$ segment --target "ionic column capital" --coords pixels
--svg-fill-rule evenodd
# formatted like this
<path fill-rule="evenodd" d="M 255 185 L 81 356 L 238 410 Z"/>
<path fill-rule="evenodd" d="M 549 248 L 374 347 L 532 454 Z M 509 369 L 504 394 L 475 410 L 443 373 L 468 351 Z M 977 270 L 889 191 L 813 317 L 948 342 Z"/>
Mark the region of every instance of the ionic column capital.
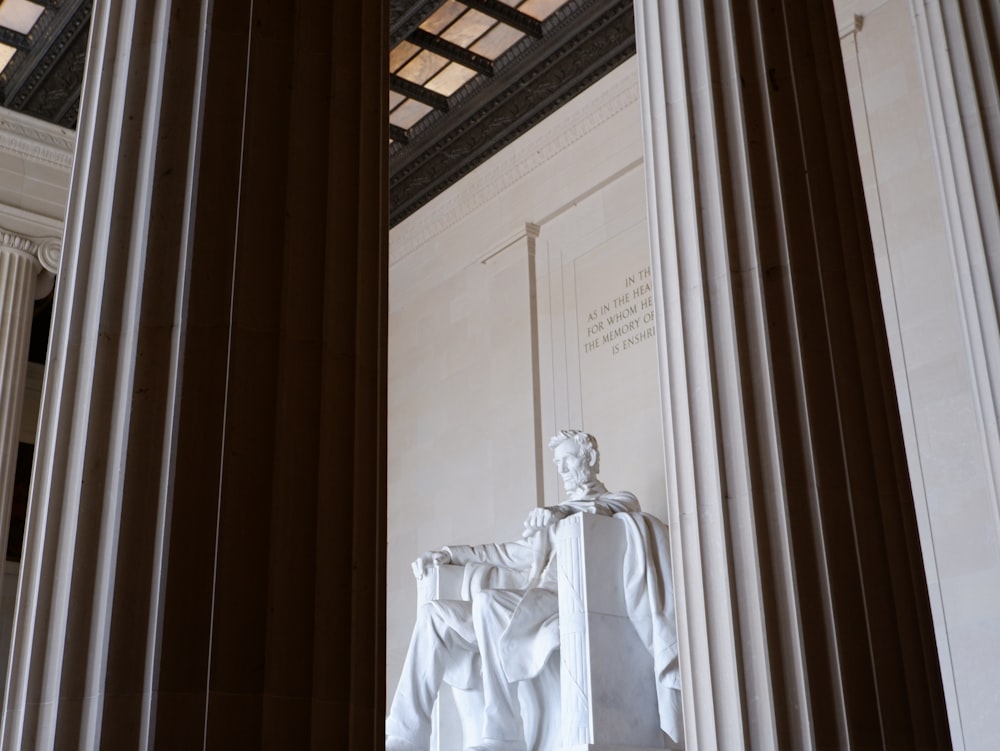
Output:
<path fill-rule="evenodd" d="M 53 274 L 57 274 L 61 255 L 61 237 L 37 237 L 16 232 L 0 227 L 0 249 L 7 248 L 29 255 L 36 259 L 43 270 Z"/>

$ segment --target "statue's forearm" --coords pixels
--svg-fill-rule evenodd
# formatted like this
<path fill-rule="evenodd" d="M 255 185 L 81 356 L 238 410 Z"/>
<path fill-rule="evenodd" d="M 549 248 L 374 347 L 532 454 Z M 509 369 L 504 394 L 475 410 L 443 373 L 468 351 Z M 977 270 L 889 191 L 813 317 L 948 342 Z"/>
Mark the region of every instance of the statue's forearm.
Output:
<path fill-rule="evenodd" d="M 491 543 L 476 545 L 464 545 L 446 546 L 443 550 L 450 556 L 452 564 L 465 565 L 476 563 L 487 564 L 510 569 L 518 570 L 530 568 L 532 561 L 532 555 L 530 547 L 522 542 L 509 542 L 507 543 Z"/>
<path fill-rule="evenodd" d="M 550 508 L 557 510 L 564 516 L 568 516 L 575 513 L 591 513 L 599 515 L 612 516 L 615 510 L 608 504 L 598 499 L 594 500 L 580 501 L 568 501 Z"/>

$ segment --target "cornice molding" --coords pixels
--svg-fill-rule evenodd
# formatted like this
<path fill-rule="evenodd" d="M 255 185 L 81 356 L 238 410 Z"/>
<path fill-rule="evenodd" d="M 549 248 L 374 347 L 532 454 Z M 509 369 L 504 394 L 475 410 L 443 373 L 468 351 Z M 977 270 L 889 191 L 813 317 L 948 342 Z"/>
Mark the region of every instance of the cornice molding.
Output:
<path fill-rule="evenodd" d="M 59 167 L 67 170 L 71 169 L 75 144 L 75 134 L 67 129 L 32 118 L 11 110 L 0 108 L 0 150 L 37 162 Z"/>

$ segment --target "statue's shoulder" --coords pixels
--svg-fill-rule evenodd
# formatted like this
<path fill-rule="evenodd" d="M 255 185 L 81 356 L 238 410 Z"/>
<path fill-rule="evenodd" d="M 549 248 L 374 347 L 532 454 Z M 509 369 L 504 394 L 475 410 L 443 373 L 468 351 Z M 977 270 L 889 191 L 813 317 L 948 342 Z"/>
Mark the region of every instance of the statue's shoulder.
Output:
<path fill-rule="evenodd" d="M 641 510 L 639 502 L 636 496 L 632 492 L 626 491 L 618 491 L 612 492 L 610 491 L 602 494 L 599 498 L 599 501 L 609 504 L 614 512 L 637 512 Z"/>

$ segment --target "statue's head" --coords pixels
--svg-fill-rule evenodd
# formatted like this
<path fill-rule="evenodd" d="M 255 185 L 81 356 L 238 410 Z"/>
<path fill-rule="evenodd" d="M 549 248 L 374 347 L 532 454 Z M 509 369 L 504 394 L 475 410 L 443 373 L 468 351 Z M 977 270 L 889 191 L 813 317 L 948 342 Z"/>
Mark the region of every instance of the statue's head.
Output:
<path fill-rule="evenodd" d="M 577 430 L 562 430 L 549 441 L 549 446 L 553 451 L 553 458 L 567 492 L 572 496 L 574 492 L 584 487 L 590 482 L 596 480 L 599 469 L 600 457 L 596 438 L 591 434 Z"/>

